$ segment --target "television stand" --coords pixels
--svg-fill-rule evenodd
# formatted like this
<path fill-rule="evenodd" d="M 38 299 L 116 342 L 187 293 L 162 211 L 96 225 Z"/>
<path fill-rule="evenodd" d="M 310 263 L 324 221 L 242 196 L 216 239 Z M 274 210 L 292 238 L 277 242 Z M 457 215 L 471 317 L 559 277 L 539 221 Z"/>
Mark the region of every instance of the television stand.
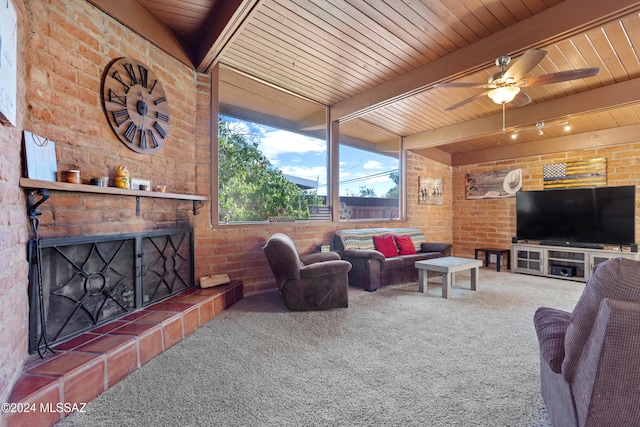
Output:
<path fill-rule="evenodd" d="M 593 268 L 598 264 L 612 258 L 622 257 L 639 261 L 639 253 L 620 250 L 574 247 L 569 247 L 565 245 L 548 245 L 540 243 L 541 244 L 516 243 L 512 244 L 511 261 L 512 272 L 579 281 L 587 281 Z"/>

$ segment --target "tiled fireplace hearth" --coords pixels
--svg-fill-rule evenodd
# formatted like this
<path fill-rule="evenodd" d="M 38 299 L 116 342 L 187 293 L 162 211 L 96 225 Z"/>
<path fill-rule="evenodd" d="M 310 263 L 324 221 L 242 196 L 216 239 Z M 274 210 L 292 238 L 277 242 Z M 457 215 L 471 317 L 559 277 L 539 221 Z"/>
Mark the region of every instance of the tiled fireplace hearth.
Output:
<path fill-rule="evenodd" d="M 190 288 L 161 302 L 147 306 L 140 310 L 102 325 L 95 329 L 81 334 L 70 340 L 54 346 L 55 354 L 47 352 L 43 360 L 36 354 L 26 363 L 21 377 L 15 386 L 8 400 L 23 412 L 3 413 L 2 426 L 5 422 L 7 427 L 26 426 L 50 426 L 61 420 L 67 414 L 57 411 L 58 405 L 62 408 L 78 408 L 121 380 L 156 356 L 172 346 L 229 307 L 244 297 L 242 281 L 233 281 L 227 284 L 208 289 Z"/>

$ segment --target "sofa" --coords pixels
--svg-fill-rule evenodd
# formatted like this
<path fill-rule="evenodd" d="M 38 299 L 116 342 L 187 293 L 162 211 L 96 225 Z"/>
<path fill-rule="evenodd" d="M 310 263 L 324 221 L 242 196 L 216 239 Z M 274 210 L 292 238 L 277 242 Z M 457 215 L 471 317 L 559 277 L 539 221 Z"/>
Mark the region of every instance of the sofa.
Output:
<path fill-rule="evenodd" d="M 348 307 L 348 282 L 347 273 L 351 268 L 351 263 L 341 260 L 339 255 L 334 252 L 321 252 L 300 256 L 297 247 L 291 238 L 283 233 L 275 233 L 269 238 L 263 249 L 277 284 L 279 292 L 283 299 L 287 308 L 293 311 L 309 311 Z"/>
<path fill-rule="evenodd" d="M 332 249 L 338 252 L 342 259 L 349 261 L 353 267 L 348 273 L 349 285 L 362 288 L 371 292 L 375 291 L 382 286 L 408 282 L 418 282 L 418 270 L 413 266 L 416 261 L 442 257 L 451 255 L 452 244 L 446 243 L 427 242 L 426 236 L 420 228 L 363 228 L 339 230 L 333 235 Z M 395 245 L 395 254 L 392 246 Z"/>
<path fill-rule="evenodd" d="M 541 306 L 533 316 L 540 349 L 541 392 L 553 426 L 640 426 L 640 262 L 622 258 L 616 258 L 597 265 L 586 284 L 582 294 L 572 312 Z"/>

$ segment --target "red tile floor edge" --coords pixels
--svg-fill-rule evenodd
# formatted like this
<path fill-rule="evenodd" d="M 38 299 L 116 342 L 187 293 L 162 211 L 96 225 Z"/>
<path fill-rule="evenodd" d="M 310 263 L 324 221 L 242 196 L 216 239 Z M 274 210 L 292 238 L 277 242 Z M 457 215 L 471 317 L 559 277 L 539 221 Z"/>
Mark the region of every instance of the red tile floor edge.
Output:
<path fill-rule="evenodd" d="M 13 389 L 8 402 L 10 412 L 2 411 L 0 422 L 1 427 L 35 426 L 42 427 L 52 426 L 71 412 L 81 410 L 85 404 L 152 359 L 243 298 L 243 283 L 238 279 L 227 284 L 207 289 L 191 288 L 166 300 L 145 308 L 60 344 L 54 346 L 55 354 L 48 352 L 43 360 L 35 354 L 26 362 L 21 376 Z"/>

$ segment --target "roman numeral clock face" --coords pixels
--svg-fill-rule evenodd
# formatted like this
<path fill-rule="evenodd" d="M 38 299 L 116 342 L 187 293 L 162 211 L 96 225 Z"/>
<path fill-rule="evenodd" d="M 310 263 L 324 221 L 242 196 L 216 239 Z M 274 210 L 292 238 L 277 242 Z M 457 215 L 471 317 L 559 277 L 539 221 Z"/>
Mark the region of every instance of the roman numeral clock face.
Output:
<path fill-rule="evenodd" d="M 106 68 L 102 83 L 102 102 L 107 119 L 116 135 L 126 146 L 137 152 L 147 154 L 157 151 L 165 144 L 169 131 L 169 107 L 166 96 L 161 83 L 152 71 L 145 65 L 134 59 L 128 58 L 121 58 L 114 61 Z"/>

